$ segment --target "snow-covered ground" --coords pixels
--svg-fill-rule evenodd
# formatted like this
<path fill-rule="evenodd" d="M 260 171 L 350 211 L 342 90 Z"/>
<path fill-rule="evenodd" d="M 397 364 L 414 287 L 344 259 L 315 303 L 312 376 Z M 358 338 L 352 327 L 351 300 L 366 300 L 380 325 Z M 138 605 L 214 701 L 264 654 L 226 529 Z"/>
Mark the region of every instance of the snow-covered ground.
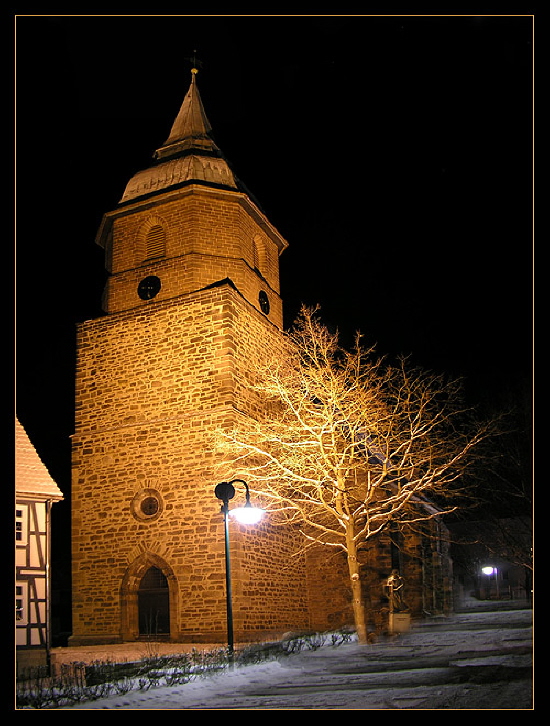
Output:
<path fill-rule="evenodd" d="M 407 633 L 367 645 L 352 642 L 337 646 L 327 645 L 313 651 L 306 651 L 269 662 L 241 667 L 172 687 L 159 687 L 65 707 L 57 710 L 169 710 L 251 710 L 470 709 L 532 709 L 532 611 L 526 609 L 489 612 L 474 611 L 455 615 L 448 619 L 428 621 L 414 627 Z"/>

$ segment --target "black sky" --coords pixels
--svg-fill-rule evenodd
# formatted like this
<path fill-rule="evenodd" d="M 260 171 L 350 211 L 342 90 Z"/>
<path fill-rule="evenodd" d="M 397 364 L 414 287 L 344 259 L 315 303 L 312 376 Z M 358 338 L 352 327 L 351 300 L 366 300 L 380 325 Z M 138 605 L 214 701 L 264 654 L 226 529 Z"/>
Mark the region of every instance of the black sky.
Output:
<path fill-rule="evenodd" d="M 532 111 L 533 19 L 528 16 L 458 17 L 402 16 L 127 17 L 48 16 L 16 19 L 16 413 L 65 495 L 70 493 L 70 436 L 73 429 L 75 324 L 101 314 L 100 302 L 105 276 L 101 251 L 93 242 L 103 214 L 115 207 L 131 175 L 150 164 L 152 152 L 165 140 L 190 83 L 188 58 L 196 51 L 203 64 L 197 82 L 217 143 L 290 246 L 281 259 L 282 291 L 288 325 L 302 303 L 321 304 L 324 320 L 348 334 L 358 329 L 385 354 L 410 353 L 419 365 L 465 376 L 470 397 L 498 404 L 512 398 L 529 408 L 532 364 Z"/>

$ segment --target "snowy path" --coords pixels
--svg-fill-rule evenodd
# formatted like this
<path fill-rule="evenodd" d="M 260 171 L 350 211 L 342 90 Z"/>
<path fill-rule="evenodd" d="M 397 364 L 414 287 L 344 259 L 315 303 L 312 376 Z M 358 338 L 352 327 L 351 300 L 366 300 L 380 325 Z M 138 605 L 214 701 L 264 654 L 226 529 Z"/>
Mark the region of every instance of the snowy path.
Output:
<path fill-rule="evenodd" d="M 59 710 L 84 709 L 88 710 L 121 709 L 247 710 L 418 709 L 531 709 L 532 669 L 532 613 L 528 609 L 487 613 L 475 612 L 455 616 L 442 622 L 429 621 L 394 639 L 367 646 L 352 643 L 336 647 L 326 646 L 315 651 L 307 651 L 276 661 L 241 668 L 179 686 L 137 691 Z"/>

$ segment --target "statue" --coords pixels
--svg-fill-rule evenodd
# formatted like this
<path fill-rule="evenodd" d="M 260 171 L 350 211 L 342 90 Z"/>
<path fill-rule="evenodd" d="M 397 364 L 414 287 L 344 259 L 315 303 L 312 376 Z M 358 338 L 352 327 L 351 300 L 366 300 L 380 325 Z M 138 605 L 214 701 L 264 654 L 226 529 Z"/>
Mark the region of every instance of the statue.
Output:
<path fill-rule="evenodd" d="M 385 588 L 389 599 L 390 613 L 397 612 L 403 612 L 409 609 L 404 599 L 403 586 L 404 588 L 404 580 L 399 574 L 398 570 L 394 569 L 386 581 Z"/>

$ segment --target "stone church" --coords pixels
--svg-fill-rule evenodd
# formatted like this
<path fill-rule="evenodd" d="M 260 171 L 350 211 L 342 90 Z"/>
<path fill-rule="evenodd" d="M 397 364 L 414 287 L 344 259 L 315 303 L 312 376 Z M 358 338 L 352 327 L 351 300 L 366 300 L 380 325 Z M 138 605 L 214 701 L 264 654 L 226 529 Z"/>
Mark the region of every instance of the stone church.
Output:
<path fill-rule="evenodd" d="M 251 398 L 245 384 L 253 364 L 278 355 L 283 346 L 283 319 L 279 280 L 279 258 L 288 244 L 237 178 L 214 141 L 197 86 L 197 71 L 192 69 L 189 89 L 165 142 L 156 152 L 153 164 L 131 177 L 116 209 L 104 215 L 96 240 L 104 250 L 108 277 L 103 300 L 104 316 L 79 324 L 77 335 L 76 408 L 72 460 L 73 633 L 70 645 L 113 643 L 151 637 L 180 642 L 223 643 L 226 638 L 223 516 L 213 490 L 217 483 L 213 456 L 205 442 L 206 433 L 220 426 L 232 427 L 239 413 L 255 416 L 262 402 Z M 230 523 L 235 642 L 252 642 L 277 637 L 290 630 L 326 630 L 353 623 L 345 560 L 321 551 L 298 555 L 301 546 L 296 531 L 272 527 L 265 521 L 252 527 Z M 366 605 L 371 629 L 380 628 L 379 613 L 384 610 L 383 581 L 397 565 L 408 583 L 412 614 L 449 609 L 450 575 L 444 538 L 421 538 L 402 547 L 388 536 L 365 550 L 363 567 Z M 237 488 L 236 500 L 245 493 Z"/>

